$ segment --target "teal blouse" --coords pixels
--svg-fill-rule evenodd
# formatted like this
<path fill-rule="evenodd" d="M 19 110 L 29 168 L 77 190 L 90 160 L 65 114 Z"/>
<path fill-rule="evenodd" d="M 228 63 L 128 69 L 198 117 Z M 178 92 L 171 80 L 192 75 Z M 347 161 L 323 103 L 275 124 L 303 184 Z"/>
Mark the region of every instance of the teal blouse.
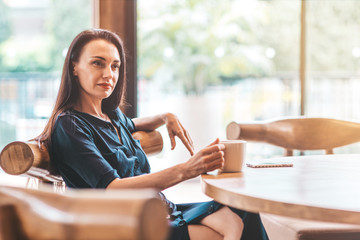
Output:
<path fill-rule="evenodd" d="M 103 120 L 92 115 L 74 110 L 69 110 L 63 113 L 57 118 L 52 136 L 51 153 L 51 157 L 52 161 L 64 180 L 68 187 L 77 188 L 106 188 L 108 184 L 116 178 L 123 178 L 150 173 L 150 166 L 147 158 L 140 145 L 140 141 L 133 139 L 131 133 L 136 131 L 134 123 L 117 108 L 108 115 L 112 123 Z M 122 142 L 121 144 L 115 128 L 121 137 Z"/>

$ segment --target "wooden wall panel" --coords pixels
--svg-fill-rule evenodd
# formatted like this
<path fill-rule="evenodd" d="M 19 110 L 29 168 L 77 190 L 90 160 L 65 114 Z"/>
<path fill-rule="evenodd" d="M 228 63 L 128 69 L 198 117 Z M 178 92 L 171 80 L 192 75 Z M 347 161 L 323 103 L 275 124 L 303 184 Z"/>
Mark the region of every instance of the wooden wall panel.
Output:
<path fill-rule="evenodd" d="M 127 57 L 127 101 L 131 106 L 126 109 L 127 116 L 134 117 L 137 115 L 137 33 L 137 27 L 136 0 L 94 0 L 94 27 L 97 27 L 110 30 L 117 33 L 123 40 Z"/>

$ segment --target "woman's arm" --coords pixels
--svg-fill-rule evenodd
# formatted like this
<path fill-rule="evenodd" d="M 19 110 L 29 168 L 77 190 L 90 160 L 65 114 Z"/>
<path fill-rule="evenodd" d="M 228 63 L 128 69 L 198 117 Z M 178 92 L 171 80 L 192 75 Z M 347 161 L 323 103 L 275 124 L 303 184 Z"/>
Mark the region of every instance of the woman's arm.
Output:
<path fill-rule="evenodd" d="M 149 117 L 136 118 L 132 119 L 135 125 L 136 131 L 151 131 L 165 124 L 167 128 L 169 136 L 171 143 L 171 149 L 173 150 L 176 145 L 175 136 L 177 136 L 183 143 L 192 156 L 194 153 L 194 149 L 192 140 L 188 132 L 182 125 L 176 115 L 169 113 L 165 113 Z"/>
<path fill-rule="evenodd" d="M 223 166 L 224 156 L 224 152 L 225 147 L 223 144 L 219 144 L 219 139 L 216 139 L 213 143 L 201 150 L 193 156 L 186 162 L 155 173 L 120 179 L 118 177 L 110 183 L 107 187 L 107 189 L 118 188 L 156 188 L 161 191 L 167 188 L 175 185 L 181 182 L 195 177 L 201 174 L 206 172 L 215 170 Z"/>
<path fill-rule="evenodd" d="M 154 130 L 163 125 L 166 123 L 167 116 L 166 115 L 170 113 L 165 113 L 156 115 L 153 116 L 137 118 L 133 118 L 132 121 L 134 122 L 136 130 L 139 131 L 150 131 Z"/>

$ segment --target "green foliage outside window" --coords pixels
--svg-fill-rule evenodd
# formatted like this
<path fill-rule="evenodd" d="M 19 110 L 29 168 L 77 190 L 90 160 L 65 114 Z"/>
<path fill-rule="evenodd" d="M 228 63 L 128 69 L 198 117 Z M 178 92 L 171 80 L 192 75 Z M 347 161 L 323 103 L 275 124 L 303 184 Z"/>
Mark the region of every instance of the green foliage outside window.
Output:
<path fill-rule="evenodd" d="M 44 17 L 43 22 L 45 23 L 43 33 L 39 36 L 35 36 L 35 39 L 31 39 L 31 46 L 28 41 L 18 40 L 11 30 L 11 20 L 9 12 L 17 10 L 9 7 L 1 0 L 0 2 L 0 72 L 50 72 L 52 71 L 61 72 L 64 58 L 67 48 L 76 34 L 90 26 L 91 5 L 88 0 L 78 0 L 75 2 L 67 0 L 66 1 L 50 0 L 48 8 L 44 9 Z M 15 57 L 8 57 L 10 48 L 17 49 Z M 32 9 L 26 10 L 31 11 Z"/>
<path fill-rule="evenodd" d="M 1 43 L 7 40 L 11 34 L 11 30 L 9 22 L 8 11 L 8 10 L 5 4 L 1 1 L 0 2 L 0 45 L 1 47 Z M 3 64 L 4 58 L 0 52 L 0 71 Z"/>
<path fill-rule="evenodd" d="M 298 20 L 300 2 L 278 1 L 243 1 L 223 0 L 221 4 L 217 1 L 201 0 L 195 1 L 185 0 L 168 3 L 161 1 L 155 1 L 151 3 L 152 12 L 142 10 L 142 4 L 146 5 L 145 1 L 139 1 L 139 53 L 140 75 L 150 80 L 157 77 L 160 71 L 168 75 L 162 78 L 170 78 L 174 84 L 179 84 L 186 94 L 198 94 L 203 92 L 206 86 L 234 81 L 251 76 L 255 77 L 268 76 L 276 70 L 286 71 L 298 69 L 298 61 L 297 39 L 299 28 Z M 273 59 L 266 56 L 266 51 L 276 52 L 277 57 Z M 289 57 L 285 59 L 282 55 L 286 53 Z M 292 29 L 294 25 L 298 28 Z M 285 7 L 287 11 L 282 11 Z"/>
<path fill-rule="evenodd" d="M 11 34 L 11 31 L 9 22 L 8 9 L 6 5 L 1 1 L 0 2 L 0 43 L 8 39 Z"/>
<path fill-rule="evenodd" d="M 280 0 L 264 1 L 246 0 L 242 1 L 230 0 L 217 1 L 213 0 L 155 0 L 139 0 L 138 6 L 139 12 L 138 30 L 139 52 L 139 66 L 140 76 L 148 80 L 166 79 L 170 85 L 178 84 L 186 94 L 200 94 L 208 85 L 230 83 L 249 77 L 276 76 L 286 72 L 298 77 L 299 66 L 301 1 L 289 0 Z M 358 62 L 352 55 L 360 56 L 360 31 L 358 25 L 360 18 L 360 0 L 333 0 L 329 1 L 307 0 L 307 47 L 308 69 L 330 73 L 335 72 L 352 72 L 357 71 Z"/>

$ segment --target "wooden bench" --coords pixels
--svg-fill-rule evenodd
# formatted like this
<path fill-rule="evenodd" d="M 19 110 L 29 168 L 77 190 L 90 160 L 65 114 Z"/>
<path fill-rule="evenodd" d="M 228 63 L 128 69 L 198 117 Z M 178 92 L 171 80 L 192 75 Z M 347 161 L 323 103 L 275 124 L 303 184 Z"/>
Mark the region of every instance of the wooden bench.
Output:
<path fill-rule="evenodd" d="M 16 141 L 5 146 L 0 155 L 0 167 L 7 173 L 13 175 L 24 175 L 37 180 L 41 183 L 53 183 L 55 191 L 62 192 L 65 186 L 62 178 L 52 167 L 49 154 L 44 145 L 39 146 L 38 142 L 32 141 L 24 142 Z M 148 156 L 156 154 L 162 151 L 163 145 L 163 140 L 161 134 L 157 131 L 146 132 L 142 131 L 133 132 L 133 138 L 140 140 L 140 143 L 144 151 Z"/>

